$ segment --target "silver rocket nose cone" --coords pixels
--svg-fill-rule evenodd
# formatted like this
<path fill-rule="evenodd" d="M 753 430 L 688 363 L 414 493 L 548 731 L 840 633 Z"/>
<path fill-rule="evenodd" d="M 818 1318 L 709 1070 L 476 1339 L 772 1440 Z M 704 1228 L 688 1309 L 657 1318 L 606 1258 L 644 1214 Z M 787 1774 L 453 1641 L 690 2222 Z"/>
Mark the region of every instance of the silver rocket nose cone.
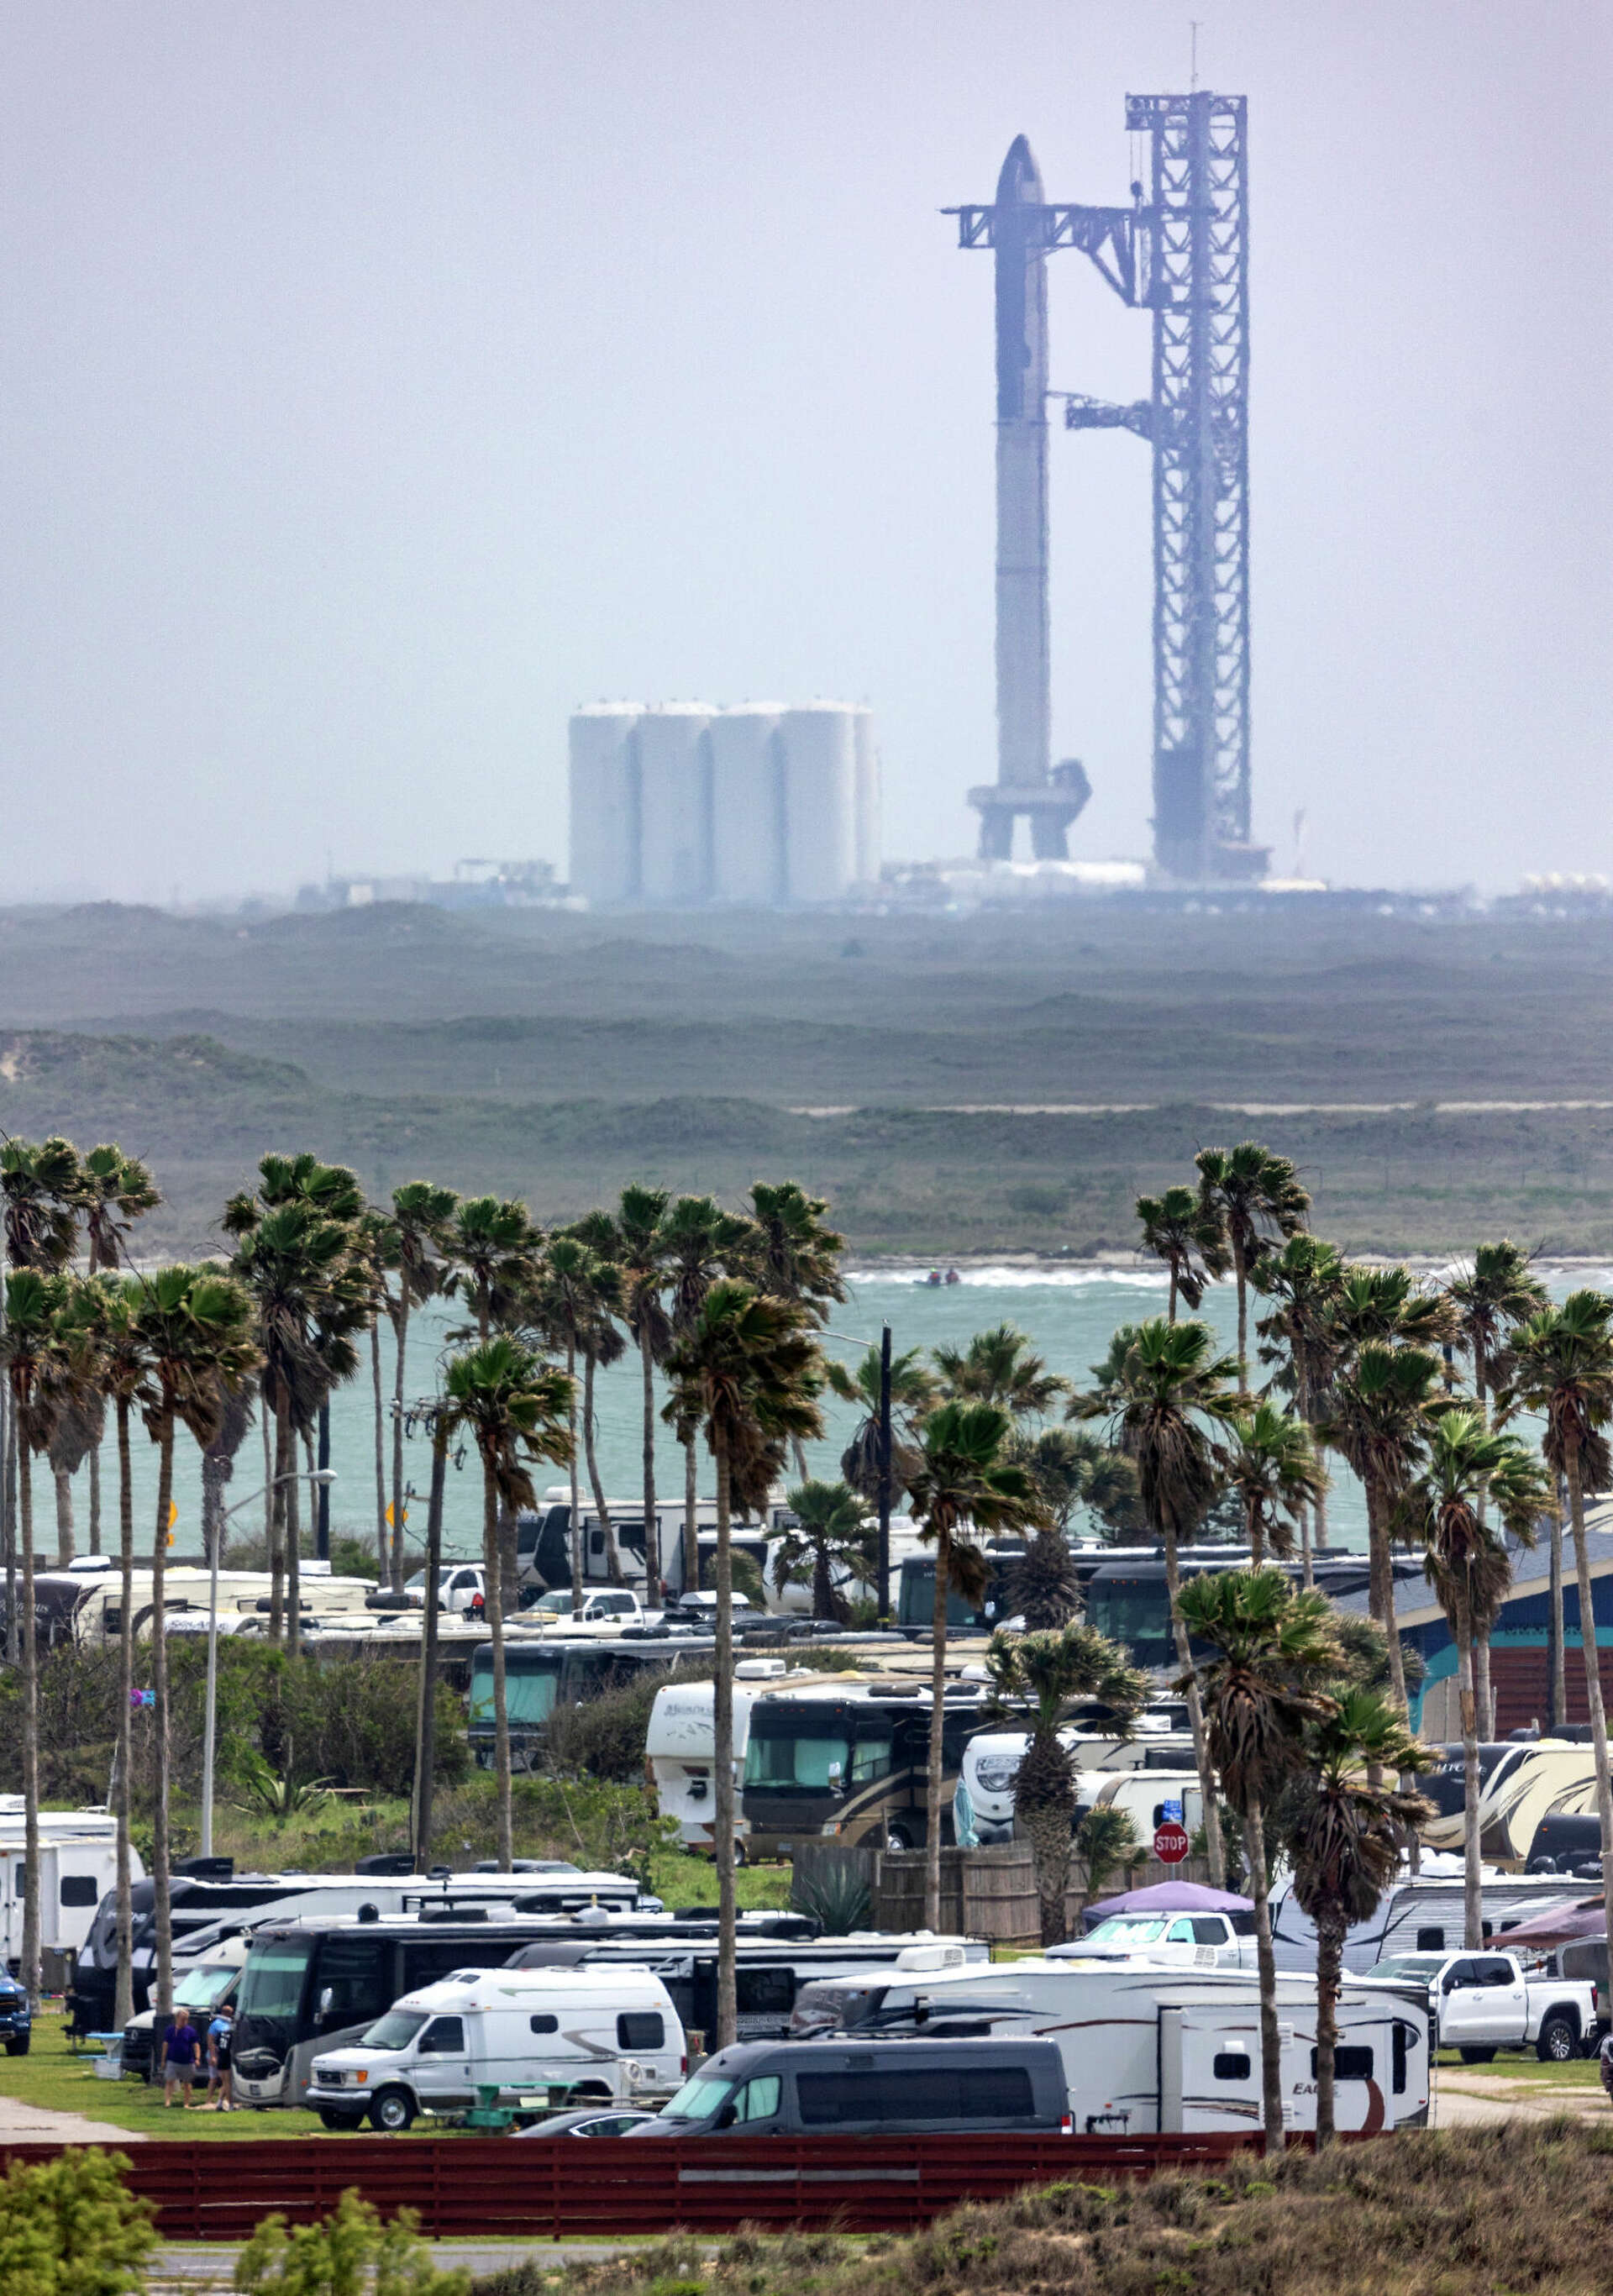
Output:
<path fill-rule="evenodd" d="M 996 192 L 996 202 L 1000 205 L 1011 203 L 1041 205 L 1044 200 L 1042 179 L 1027 137 L 1020 134 L 1011 145 L 1001 169 Z"/>

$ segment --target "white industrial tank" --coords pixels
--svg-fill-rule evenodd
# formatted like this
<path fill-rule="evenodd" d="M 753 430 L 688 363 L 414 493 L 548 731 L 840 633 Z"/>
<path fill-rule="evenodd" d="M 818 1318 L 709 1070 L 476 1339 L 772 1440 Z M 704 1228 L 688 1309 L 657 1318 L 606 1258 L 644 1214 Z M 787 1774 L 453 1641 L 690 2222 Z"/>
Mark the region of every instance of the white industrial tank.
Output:
<path fill-rule="evenodd" d="M 570 883 L 572 890 L 595 904 L 635 900 L 640 894 L 639 775 L 637 729 L 644 707 L 636 703 L 601 703 L 578 709 L 569 725 Z"/>
<path fill-rule="evenodd" d="M 784 705 L 748 704 L 725 710 L 712 720 L 709 731 L 712 756 L 713 898 L 757 906 L 776 906 L 787 897 L 782 750 L 776 736 Z"/>
<path fill-rule="evenodd" d="M 641 718 L 637 730 L 641 795 L 641 898 L 649 902 L 692 905 L 710 899 L 712 888 L 712 744 L 708 737 L 715 711 L 708 705 L 676 703 L 651 708 Z"/>
<path fill-rule="evenodd" d="M 872 710 L 861 706 L 855 711 L 853 724 L 855 781 L 855 878 L 859 886 L 878 884 L 881 866 L 882 821 L 880 760 L 875 741 Z"/>
<path fill-rule="evenodd" d="M 843 899 L 856 874 L 854 710 L 842 705 L 821 701 L 785 712 L 779 729 L 785 753 L 785 822 L 788 857 L 788 898 L 791 903 L 808 905 Z"/>

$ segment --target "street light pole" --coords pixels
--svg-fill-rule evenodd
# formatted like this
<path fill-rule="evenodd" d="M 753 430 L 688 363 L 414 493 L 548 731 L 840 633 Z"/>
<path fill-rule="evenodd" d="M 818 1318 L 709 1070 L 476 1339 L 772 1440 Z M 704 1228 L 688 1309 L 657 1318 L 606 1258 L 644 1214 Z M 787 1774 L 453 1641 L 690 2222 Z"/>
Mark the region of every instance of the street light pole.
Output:
<path fill-rule="evenodd" d="M 300 1480 L 302 1471 L 297 1470 L 275 1478 L 217 1516 L 210 1545 L 209 1615 L 206 1679 L 203 1762 L 201 1790 L 201 1856 L 211 1857 L 213 1845 L 213 1811 L 217 1705 L 217 1616 L 219 1561 L 224 1538 L 224 1526 L 234 1513 L 265 1497 L 284 1482 Z M 311 1479 L 323 1494 L 336 1479 L 333 1470 L 322 1466 Z"/>
<path fill-rule="evenodd" d="M 888 1322 L 883 1325 L 881 1337 L 879 1417 L 879 1513 L 877 1583 L 878 1612 L 881 1625 L 889 1622 L 890 1526 L 892 1477 L 891 1394 L 892 1335 Z"/>

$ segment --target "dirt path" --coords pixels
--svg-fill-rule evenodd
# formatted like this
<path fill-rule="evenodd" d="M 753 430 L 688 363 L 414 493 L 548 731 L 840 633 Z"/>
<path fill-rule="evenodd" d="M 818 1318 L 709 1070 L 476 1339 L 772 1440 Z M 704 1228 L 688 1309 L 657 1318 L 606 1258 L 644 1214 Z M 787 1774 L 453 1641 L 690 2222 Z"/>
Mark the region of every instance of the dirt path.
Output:
<path fill-rule="evenodd" d="M 72 2112 L 36 2106 L 12 2097 L 0 2096 L 0 2143 L 78 2142 L 120 2146 L 147 2141 L 143 2133 Z"/>
<path fill-rule="evenodd" d="M 1591 2120 L 1609 2117 L 1609 2102 L 1600 2087 L 1568 2087 L 1464 2070 L 1459 2073 L 1444 2068 L 1438 2070 L 1435 2126 L 1492 2125 L 1519 2118 L 1545 2119 L 1564 2112 Z"/>

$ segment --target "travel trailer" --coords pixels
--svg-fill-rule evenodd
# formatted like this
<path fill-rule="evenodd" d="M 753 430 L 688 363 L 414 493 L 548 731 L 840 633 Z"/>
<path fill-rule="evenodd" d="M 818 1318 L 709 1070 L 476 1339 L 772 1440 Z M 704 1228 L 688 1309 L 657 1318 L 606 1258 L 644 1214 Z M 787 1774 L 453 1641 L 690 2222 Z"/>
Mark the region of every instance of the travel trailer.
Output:
<path fill-rule="evenodd" d="M 709 1850 L 715 1844 L 715 1686 L 709 1680 L 665 1684 L 656 1693 L 646 1731 L 645 1776 L 661 1817 L 677 1822 L 680 1841 L 686 1847 Z M 733 1759 L 737 1780 L 742 1781 L 749 1744 L 749 1717 L 756 1700 L 782 1683 L 787 1671 L 782 1658 L 741 1660 L 735 1667 L 733 1688 Z M 735 1836 L 742 1839 L 747 1830 L 736 1792 Z"/>
<path fill-rule="evenodd" d="M 1258 1983 L 1249 1972 L 1135 1965 L 1095 1969 L 1064 1961 L 1027 1960 L 985 1969 L 945 1970 L 930 1975 L 880 1972 L 806 1986 L 798 1999 L 791 2028 L 798 2037 L 913 2033 L 927 2038 L 1004 2034 L 1054 2040 L 1063 2056 L 1074 2131 L 1117 2136 L 1237 2130 L 1259 2125 L 1263 2110 Z M 1339 2130 L 1363 2133 L 1427 2123 L 1430 2095 L 1426 1989 L 1345 1986 L 1338 2005 L 1337 2108 Z M 1284 2125 L 1298 2131 L 1315 2127 L 1315 1991 L 1314 1977 L 1278 1979 Z"/>
<path fill-rule="evenodd" d="M 1385 1891 L 1373 1915 L 1347 1931 L 1342 1956 L 1346 1972 L 1360 1974 L 1393 1956 L 1461 1951 L 1464 1941 L 1464 1887 L 1460 1874 L 1402 1881 Z M 1560 1876 L 1496 1875 L 1491 1871 L 1482 1882 L 1483 1939 L 1502 1945 L 1508 1929 L 1562 1901 L 1566 1887 Z M 1314 1925 L 1285 1884 L 1272 1893 L 1271 1915 L 1273 1947 L 1278 1971 L 1314 1971 L 1316 1947 Z"/>
<path fill-rule="evenodd" d="M 405 2130 L 419 2113 L 453 2114 L 490 2101 L 538 2117 L 574 2103 L 636 2104 L 673 2095 L 689 2071 L 684 2035 L 666 1988 L 644 1968 L 622 1965 L 602 1972 L 587 1966 L 544 1970 L 469 1969 L 407 1993 L 353 2042 L 315 2056 L 305 2101 L 331 2129 L 356 2129 L 365 2119 L 380 2133 Z"/>
<path fill-rule="evenodd" d="M 1544 1738 L 1537 1741 L 1485 1742 L 1478 1748 L 1480 1850 L 1486 1863 L 1521 1872 L 1534 1853 L 1538 1827 L 1548 1816 L 1596 1814 L 1595 1758 L 1592 1743 Z M 1463 1749 L 1459 1742 L 1438 1748 L 1439 1759 L 1431 1772 L 1419 1779 L 1419 1790 L 1436 1804 L 1436 1816 L 1420 1829 L 1421 1840 L 1430 1848 L 1459 1853 L 1462 1849 L 1466 1773 Z"/>

